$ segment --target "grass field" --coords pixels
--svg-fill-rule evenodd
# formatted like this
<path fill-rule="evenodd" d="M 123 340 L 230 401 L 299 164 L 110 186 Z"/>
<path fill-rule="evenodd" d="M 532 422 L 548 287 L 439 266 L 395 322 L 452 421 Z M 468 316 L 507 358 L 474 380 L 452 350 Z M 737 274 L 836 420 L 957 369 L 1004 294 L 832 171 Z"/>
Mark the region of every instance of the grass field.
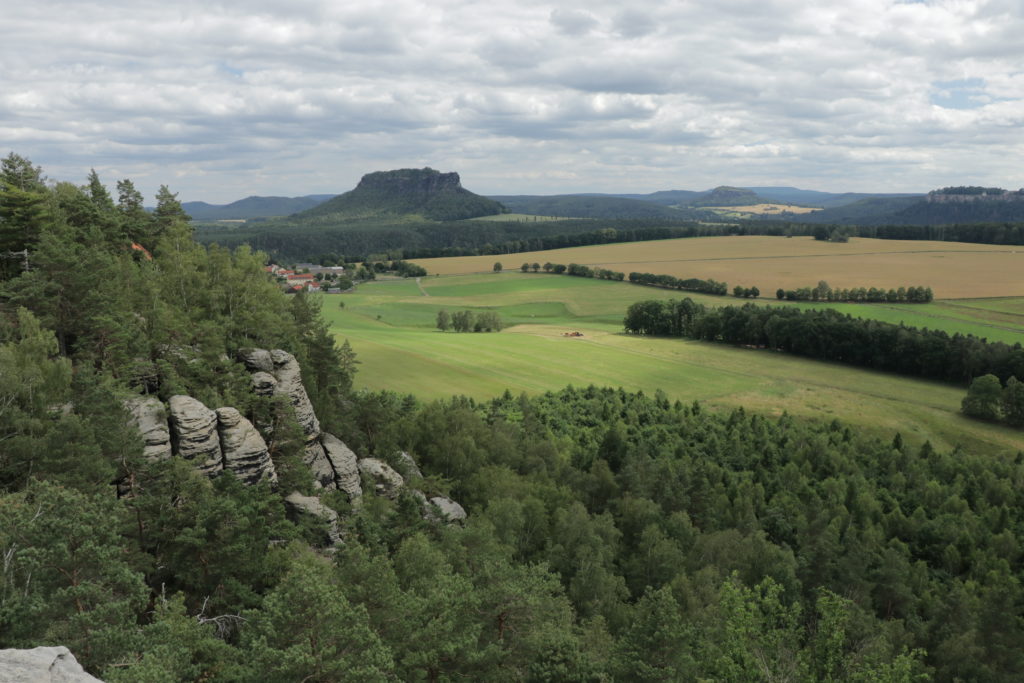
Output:
<path fill-rule="evenodd" d="M 560 389 L 568 384 L 617 386 L 652 393 L 659 388 L 674 400 L 699 401 L 724 409 L 739 407 L 774 415 L 782 412 L 828 419 L 837 418 L 886 437 L 898 431 L 914 444 L 929 440 L 944 449 L 959 443 L 968 448 L 1013 452 L 1024 447 L 1022 433 L 962 418 L 957 411 L 965 389 L 767 352 L 708 343 L 625 335 L 620 331 L 624 309 L 635 299 L 679 297 L 679 293 L 604 281 L 538 274 L 494 274 L 423 278 L 421 282 L 397 281 L 363 284 L 355 293 L 324 296 L 324 312 L 339 338 L 349 339 L 361 362 L 356 387 L 393 390 L 427 399 L 462 394 L 484 400 L 505 391 L 534 393 Z M 436 314 L 441 307 L 451 311 L 468 308 L 497 310 L 510 327 L 499 333 L 443 333 L 433 328 Z M 946 325 L 984 326 L 982 315 L 971 321 L 972 309 L 962 318 L 942 317 L 943 303 L 920 307 Z M 1002 314 L 1024 304 L 1024 300 L 1003 299 L 995 313 Z M 695 296 L 705 302 L 736 303 L 734 299 Z M 583 332 L 583 338 L 564 337 L 570 329 Z M 1011 334 L 1024 340 L 1024 324 Z"/>
<path fill-rule="evenodd" d="M 725 281 L 731 286 L 756 286 L 764 293 L 815 285 L 823 279 L 834 288 L 867 287 L 931 286 L 937 299 L 967 299 L 989 297 L 1024 296 L 1024 247 L 943 242 L 884 240 L 855 238 L 846 243 L 831 243 L 804 237 L 737 236 L 681 239 L 604 245 L 512 254 L 415 260 L 432 274 L 464 274 L 491 271 L 496 260 L 507 269 L 518 268 L 524 262 L 576 263 L 624 272 L 636 271 Z"/>
<path fill-rule="evenodd" d="M 481 221 L 508 222 L 532 222 L 555 221 L 566 220 L 562 217 L 515 213 L 506 213 L 479 217 L 466 220 Z"/>

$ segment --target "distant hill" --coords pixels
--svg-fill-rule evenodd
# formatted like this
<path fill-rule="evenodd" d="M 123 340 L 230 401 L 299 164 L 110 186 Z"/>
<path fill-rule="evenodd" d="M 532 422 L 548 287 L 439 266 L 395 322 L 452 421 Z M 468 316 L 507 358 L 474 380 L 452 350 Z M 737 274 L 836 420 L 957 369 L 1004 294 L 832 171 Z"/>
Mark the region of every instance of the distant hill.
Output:
<path fill-rule="evenodd" d="M 802 216 L 793 220 L 815 223 L 831 223 L 868 226 L 891 225 L 946 225 L 997 222 L 1024 222 L 1024 192 L 1009 192 L 996 188 L 980 188 L 964 187 L 938 189 L 925 196 L 893 197 L 876 197 Z"/>
<path fill-rule="evenodd" d="M 824 208 L 831 208 L 845 205 L 862 200 L 879 198 L 888 199 L 907 197 L 921 197 L 921 194 L 903 193 L 833 193 L 800 189 L 792 187 L 771 187 L 749 187 L 743 188 L 754 192 L 766 199 L 781 203 L 794 204 Z"/>
<path fill-rule="evenodd" d="M 743 206 L 753 205 L 770 202 L 749 189 L 727 186 L 720 186 L 710 191 L 703 193 L 687 202 L 687 206 L 694 207 L 710 207 Z"/>
<path fill-rule="evenodd" d="M 464 189 L 456 172 L 445 173 L 430 168 L 418 169 L 403 169 L 370 173 L 363 176 L 356 188 L 291 217 L 294 222 L 338 223 L 373 220 L 406 216 L 435 221 L 459 220 L 502 213 L 506 210 L 500 203 Z"/>
<path fill-rule="evenodd" d="M 196 221 L 233 220 L 285 216 L 307 210 L 335 196 L 330 194 L 319 194 L 298 197 L 252 196 L 224 205 L 215 205 L 200 201 L 182 203 L 184 210 Z"/>
<path fill-rule="evenodd" d="M 500 201 L 510 212 L 547 216 L 601 219 L 612 218 L 663 218 L 680 220 L 704 218 L 704 213 L 683 209 L 677 209 L 650 201 L 612 195 L 589 194 L 540 196 L 530 195 L 504 196 L 494 196 L 490 198 Z"/>

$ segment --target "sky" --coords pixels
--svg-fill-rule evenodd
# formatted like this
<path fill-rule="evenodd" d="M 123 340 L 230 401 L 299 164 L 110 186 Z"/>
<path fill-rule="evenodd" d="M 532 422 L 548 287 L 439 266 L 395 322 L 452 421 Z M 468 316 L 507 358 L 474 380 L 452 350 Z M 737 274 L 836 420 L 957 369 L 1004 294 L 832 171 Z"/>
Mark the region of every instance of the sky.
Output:
<path fill-rule="evenodd" d="M 533 2 L 509 0 L 397 0 L 91 1 L 4 2 L 0 24 L 0 156 L 13 151 L 39 164 L 50 179 L 84 183 L 91 167 L 112 188 L 116 180 L 129 177 L 150 198 L 164 183 L 183 200 L 225 203 L 251 195 L 343 193 L 371 171 L 427 167 L 459 173 L 464 187 L 480 194 L 539 194 L 709 189 L 718 185 L 789 186 L 828 191 L 922 192 L 952 184 L 1024 187 L 1024 4 L 1021 0 L 666 0 Z"/>

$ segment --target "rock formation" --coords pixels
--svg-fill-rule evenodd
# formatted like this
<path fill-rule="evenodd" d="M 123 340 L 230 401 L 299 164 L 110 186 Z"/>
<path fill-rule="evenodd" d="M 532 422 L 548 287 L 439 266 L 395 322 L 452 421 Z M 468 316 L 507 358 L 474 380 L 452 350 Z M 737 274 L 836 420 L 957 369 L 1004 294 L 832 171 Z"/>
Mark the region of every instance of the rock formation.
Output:
<path fill-rule="evenodd" d="M 190 396 L 176 395 L 169 399 L 170 419 L 174 448 L 177 455 L 189 460 L 193 460 L 195 467 L 208 476 L 214 476 L 223 469 L 223 458 L 217 428 L 217 415 L 200 402 Z"/>
<path fill-rule="evenodd" d="M 272 482 L 277 482 L 277 475 L 265 441 L 249 420 L 242 416 L 234 407 L 223 407 L 216 410 L 220 448 L 223 454 L 223 468 L 232 472 L 242 481 L 248 484 L 254 484 L 265 478 Z"/>
<path fill-rule="evenodd" d="M 171 441 L 166 410 L 162 402 L 154 396 L 133 398 L 125 401 L 125 407 L 129 412 L 133 422 L 143 437 L 144 445 L 143 455 L 151 461 L 163 460 L 172 457 Z"/>
<path fill-rule="evenodd" d="M 424 517 L 432 522 L 463 523 L 467 518 L 467 513 L 461 505 L 454 501 L 446 497 L 435 496 L 429 499 L 424 511 Z"/>
<path fill-rule="evenodd" d="M 321 442 L 324 448 L 326 456 L 335 475 L 335 483 L 338 489 L 343 491 L 348 495 L 350 500 L 353 501 L 362 496 L 361 482 L 357 456 L 338 438 L 324 431 L 321 436 Z"/>
<path fill-rule="evenodd" d="M 305 514 L 312 515 L 326 522 L 327 524 L 329 541 L 331 545 L 341 544 L 342 539 L 338 525 L 338 516 L 336 512 L 322 503 L 318 497 L 312 496 L 305 496 L 297 492 L 293 492 L 284 498 L 290 519 L 296 520 Z"/>
<path fill-rule="evenodd" d="M 376 494 L 395 500 L 404 486 L 404 478 L 386 463 L 376 458 L 365 458 L 358 461 L 358 468 L 361 473 L 369 476 L 373 482 Z"/>
<path fill-rule="evenodd" d="M 8 649 L 0 650 L 0 681 L 11 683 L 103 683 L 100 680 L 86 673 L 69 650 L 61 645 L 51 647 L 38 647 L 31 649 Z"/>
<path fill-rule="evenodd" d="M 234 407 L 222 407 L 212 410 L 193 397 L 178 395 L 170 397 L 167 409 L 156 397 L 136 397 L 125 402 L 125 406 L 144 439 L 146 457 L 154 460 L 177 456 L 190 460 L 199 471 L 212 477 L 225 470 L 230 471 L 246 484 L 255 484 L 265 479 L 276 485 L 278 478 L 261 429 L 270 429 L 262 425 L 254 425 Z M 282 396 L 287 398 L 303 431 L 303 461 L 310 468 L 316 488 L 321 491 L 341 490 L 354 505 L 361 501 L 363 477 L 371 481 L 374 494 L 396 500 L 406 485 L 405 477 L 382 460 L 375 458 L 360 458 L 337 437 L 322 430 L 302 382 L 300 367 L 294 356 L 282 350 L 248 349 L 238 355 L 251 374 L 253 391 L 260 396 Z M 316 497 L 293 492 L 285 498 L 291 515 L 312 514 L 326 520 L 330 529 L 330 544 L 341 542 L 337 514 Z M 466 518 L 466 511 L 456 502 L 440 495 L 429 499 L 419 490 L 411 490 L 420 503 L 424 518 L 437 523 L 462 523 Z M 400 452 L 397 466 L 413 482 L 424 477 L 411 454 Z"/>

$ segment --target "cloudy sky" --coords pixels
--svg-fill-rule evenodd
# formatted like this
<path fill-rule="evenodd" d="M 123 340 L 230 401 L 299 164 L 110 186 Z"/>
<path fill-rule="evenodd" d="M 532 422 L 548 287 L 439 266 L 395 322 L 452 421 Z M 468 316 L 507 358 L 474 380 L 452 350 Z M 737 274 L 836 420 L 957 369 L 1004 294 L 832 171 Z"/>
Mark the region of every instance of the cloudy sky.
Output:
<path fill-rule="evenodd" d="M 193 2 L 12 0 L 3 4 L 0 32 L 0 156 L 12 150 L 40 164 L 52 179 L 82 182 L 92 166 L 108 184 L 128 176 L 150 197 L 163 182 L 184 199 L 224 203 L 252 194 L 296 195 L 345 192 L 367 171 L 426 166 L 461 173 L 464 186 L 479 193 L 644 192 L 667 189 L 705 189 L 718 185 L 787 185 L 831 191 L 923 191 L 952 183 L 1024 187 L 1024 5 L 1020 0 L 659 0 L 556 2 L 469 0 L 233 0 Z"/>

